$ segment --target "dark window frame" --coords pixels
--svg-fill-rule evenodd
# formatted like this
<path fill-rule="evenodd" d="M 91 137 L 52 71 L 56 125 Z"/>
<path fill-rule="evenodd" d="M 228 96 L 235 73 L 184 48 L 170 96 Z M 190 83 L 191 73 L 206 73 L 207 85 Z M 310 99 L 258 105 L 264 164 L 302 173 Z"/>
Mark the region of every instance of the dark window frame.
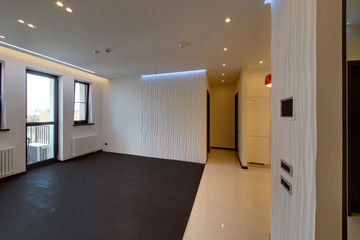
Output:
<path fill-rule="evenodd" d="M 75 100 L 76 88 L 76 84 L 81 84 L 87 86 L 86 106 L 86 115 L 85 120 L 75 120 L 74 118 L 74 125 L 88 125 L 89 123 L 89 99 L 90 87 L 90 83 L 82 81 L 76 80 L 74 80 L 74 112 L 75 110 L 75 106 L 76 102 Z"/>
<path fill-rule="evenodd" d="M 26 118 L 25 125 L 25 132 L 27 135 L 27 127 L 32 126 L 50 125 L 54 125 L 54 131 L 55 135 L 54 142 L 54 158 L 46 160 L 36 163 L 28 164 L 27 161 L 28 157 L 27 142 L 25 141 L 26 150 L 26 154 L 25 163 L 27 171 L 39 167 L 54 163 L 57 161 L 59 152 L 59 114 L 59 76 L 46 73 L 26 68 L 25 77 L 25 120 Z M 28 122 L 27 119 L 27 74 L 37 75 L 38 76 L 50 78 L 54 80 L 54 92 L 53 90 L 54 98 L 55 109 L 54 116 L 54 120 L 49 122 Z"/>

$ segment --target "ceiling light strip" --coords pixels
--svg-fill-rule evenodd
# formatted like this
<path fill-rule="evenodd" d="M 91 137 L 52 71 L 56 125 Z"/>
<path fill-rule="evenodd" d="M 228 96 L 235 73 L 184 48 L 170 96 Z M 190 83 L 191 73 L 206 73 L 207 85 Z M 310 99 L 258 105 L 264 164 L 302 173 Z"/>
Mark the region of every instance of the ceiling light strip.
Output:
<path fill-rule="evenodd" d="M 205 73 L 206 71 L 206 69 L 202 69 L 198 70 L 194 70 L 186 71 L 177 72 L 163 73 L 153 74 L 141 75 L 141 78 L 152 77 L 158 76 L 162 76 L 182 74 L 199 73 Z"/>
<path fill-rule="evenodd" d="M 0 40 L 0 44 L 14 49 L 19 50 L 23 52 L 29 53 L 29 54 L 37 56 L 51 61 L 65 65 L 76 69 L 84 71 L 90 73 L 95 74 L 95 72 L 72 64 L 56 59 L 39 53 L 23 48 L 17 46 L 1 41 Z"/>

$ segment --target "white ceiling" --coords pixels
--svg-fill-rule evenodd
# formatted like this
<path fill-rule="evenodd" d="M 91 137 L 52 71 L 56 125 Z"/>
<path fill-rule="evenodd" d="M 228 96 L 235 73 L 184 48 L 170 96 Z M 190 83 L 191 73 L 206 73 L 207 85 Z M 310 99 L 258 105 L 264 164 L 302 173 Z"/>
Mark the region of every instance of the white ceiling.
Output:
<path fill-rule="evenodd" d="M 1 0 L 0 15 L 0 35 L 6 35 L 6 39 L 2 41 L 95 71 L 97 75 L 111 79 L 136 76 L 143 74 L 180 71 L 199 69 L 208 69 L 208 76 L 212 83 L 219 83 L 223 78 L 226 82 L 235 81 L 242 66 L 257 66 L 260 60 L 264 60 L 264 65 L 270 65 L 271 12 L 270 5 L 264 5 L 264 0 L 183 0 L 179 1 L 163 0 L 67 0 L 63 3 L 72 7 L 74 11 L 71 15 L 63 9 L 58 7 L 53 0 Z M 37 29 L 31 29 L 16 21 L 20 18 L 35 25 Z M 186 42 L 190 45 L 185 48 L 178 48 L 178 42 Z M 224 21 L 226 17 L 231 17 L 232 21 L 228 24 Z M 104 48 L 112 48 L 112 53 L 105 53 Z M 94 54 L 92 50 L 102 50 L 100 54 Z M 227 52 L 222 51 L 224 47 L 229 48 Z M 226 73 L 225 77 L 221 76 L 222 71 Z M 223 67 L 224 62 L 227 66 Z"/>

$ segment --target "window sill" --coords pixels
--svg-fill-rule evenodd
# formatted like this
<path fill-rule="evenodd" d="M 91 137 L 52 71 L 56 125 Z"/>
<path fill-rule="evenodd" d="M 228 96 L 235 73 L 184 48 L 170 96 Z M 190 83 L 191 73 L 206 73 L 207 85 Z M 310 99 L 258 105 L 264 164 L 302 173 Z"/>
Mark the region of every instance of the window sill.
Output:
<path fill-rule="evenodd" d="M 0 132 L 5 132 L 10 131 L 10 129 L 0 129 Z"/>
<path fill-rule="evenodd" d="M 73 126 L 84 126 L 91 125 L 95 125 L 95 123 L 74 123 Z"/>

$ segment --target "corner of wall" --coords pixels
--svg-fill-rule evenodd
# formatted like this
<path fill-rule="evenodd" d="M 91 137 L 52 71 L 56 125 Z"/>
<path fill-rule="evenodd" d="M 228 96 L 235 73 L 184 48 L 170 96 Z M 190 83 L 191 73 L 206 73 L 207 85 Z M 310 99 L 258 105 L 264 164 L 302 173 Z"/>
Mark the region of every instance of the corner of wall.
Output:
<path fill-rule="evenodd" d="M 337 1 L 317 0 L 317 30 L 316 34 L 317 42 L 317 49 L 316 47 L 317 58 L 316 62 L 317 68 L 317 107 L 317 146 L 316 169 L 316 225 L 315 232 L 317 240 L 329 240 L 342 239 L 342 132 L 342 32 L 342 1 Z"/>

